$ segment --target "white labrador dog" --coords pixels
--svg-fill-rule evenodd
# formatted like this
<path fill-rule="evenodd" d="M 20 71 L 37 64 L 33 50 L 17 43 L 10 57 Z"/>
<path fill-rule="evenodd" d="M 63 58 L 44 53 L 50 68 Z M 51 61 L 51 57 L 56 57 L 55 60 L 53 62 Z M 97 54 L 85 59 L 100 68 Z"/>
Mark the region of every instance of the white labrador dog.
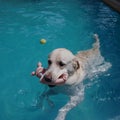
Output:
<path fill-rule="evenodd" d="M 51 52 L 48 58 L 48 69 L 44 70 L 45 71 L 42 77 L 40 76 L 42 84 L 43 83 L 51 86 L 60 85 L 75 85 L 81 82 L 84 78 L 86 74 L 86 68 L 91 60 L 94 61 L 95 56 L 98 56 L 100 54 L 99 47 L 99 42 L 98 35 L 96 34 L 94 34 L 95 41 L 97 41 L 93 44 L 93 48 L 89 50 L 79 52 L 77 55 L 73 55 L 73 53 L 68 50 L 64 48 L 55 49 L 55 50 Z M 38 67 L 40 68 L 36 73 L 38 72 L 38 74 L 41 73 L 41 65 Z"/>
<path fill-rule="evenodd" d="M 56 120 L 64 120 L 66 115 L 68 111 L 77 105 L 83 98 L 84 87 L 80 87 L 80 83 L 82 83 L 82 82 L 87 74 L 88 74 L 87 72 L 88 66 L 91 66 L 97 62 L 95 59 L 97 56 L 98 60 L 100 55 L 99 47 L 100 47 L 98 35 L 96 34 L 94 34 L 95 42 L 92 48 L 88 50 L 79 52 L 78 54 L 74 55 L 73 54 L 73 53 L 68 50 L 64 48 L 55 49 L 53 52 L 51 52 L 48 58 L 48 69 L 44 69 L 39 62 L 36 72 L 33 72 L 33 75 L 37 75 L 37 77 L 41 78 L 40 81 L 40 82 L 48 85 L 52 88 L 48 91 L 42 94 L 43 97 L 48 96 L 52 94 L 53 89 L 54 86 L 54 91 L 56 92 L 57 90 L 55 86 L 56 86 L 62 89 L 63 90 L 63 86 L 67 88 L 70 94 L 70 101 L 68 101 L 68 103 L 60 109 L 58 114 L 56 118 Z M 79 89 L 83 88 L 82 89 L 82 90 Z M 62 92 L 66 93 L 65 92 L 65 91 Z M 97 64 L 99 64 L 98 62 Z M 72 90 L 73 89 L 75 90 Z"/>

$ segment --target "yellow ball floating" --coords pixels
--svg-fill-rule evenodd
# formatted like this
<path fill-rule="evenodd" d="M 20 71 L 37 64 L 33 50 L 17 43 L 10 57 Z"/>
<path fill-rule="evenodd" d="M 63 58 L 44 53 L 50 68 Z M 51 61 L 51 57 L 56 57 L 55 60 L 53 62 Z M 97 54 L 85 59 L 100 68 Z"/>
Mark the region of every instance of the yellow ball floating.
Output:
<path fill-rule="evenodd" d="M 41 44 L 45 44 L 46 42 L 46 40 L 45 39 L 41 39 L 40 42 Z"/>

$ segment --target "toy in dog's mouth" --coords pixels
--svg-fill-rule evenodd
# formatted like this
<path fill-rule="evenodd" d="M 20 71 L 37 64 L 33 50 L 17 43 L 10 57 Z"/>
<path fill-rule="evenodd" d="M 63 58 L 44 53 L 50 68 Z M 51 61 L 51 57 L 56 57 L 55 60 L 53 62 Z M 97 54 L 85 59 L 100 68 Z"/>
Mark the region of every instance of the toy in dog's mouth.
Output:
<path fill-rule="evenodd" d="M 51 79 L 46 76 L 45 75 L 42 79 L 47 82 L 48 82 L 48 85 L 58 85 L 63 84 L 67 81 L 68 77 L 68 74 L 66 73 L 62 73 L 64 74 L 59 75 L 55 80 Z M 51 78 L 52 78 L 52 77 L 51 76 Z M 46 84 L 47 84 L 47 83 L 46 82 Z"/>
<path fill-rule="evenodd" d="M 61 74 L 58 78 L 58 81 L 60 79 L 64 79 L 62 80 L 66 81 L 68 77 L 68 74 L 66 73 Z"/>

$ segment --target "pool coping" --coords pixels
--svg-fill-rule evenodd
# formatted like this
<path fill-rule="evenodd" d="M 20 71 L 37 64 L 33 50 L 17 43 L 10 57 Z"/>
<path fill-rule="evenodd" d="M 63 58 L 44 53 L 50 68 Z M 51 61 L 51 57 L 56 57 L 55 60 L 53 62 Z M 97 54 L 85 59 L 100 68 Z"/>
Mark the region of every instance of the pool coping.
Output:
<path fill-rule="evenodd" d="M 104 4 L 105 3 L 120 13 L 120 0 L 103 0 Z"/>

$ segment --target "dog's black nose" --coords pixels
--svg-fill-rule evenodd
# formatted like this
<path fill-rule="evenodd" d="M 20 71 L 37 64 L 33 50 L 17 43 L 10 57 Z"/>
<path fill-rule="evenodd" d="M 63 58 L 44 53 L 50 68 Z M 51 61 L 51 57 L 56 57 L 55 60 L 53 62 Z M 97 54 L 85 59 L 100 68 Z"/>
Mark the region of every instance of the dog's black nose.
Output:
<path fill-rule="evenodd" d="M 51 79 L 46 77 L 47 76 L 44 76 L 44 80 L 47 82 L 52 82 L 52 80 Z M 50 87 L 55 87 L 57 85 L 47 85 Z"/>
<path fill-rule="evenodd" d="M 44 77 L 45 81 L 48 82 L 52 82 L 52 80 L 51 79 L 46 77 L 45 75 Z"/>

